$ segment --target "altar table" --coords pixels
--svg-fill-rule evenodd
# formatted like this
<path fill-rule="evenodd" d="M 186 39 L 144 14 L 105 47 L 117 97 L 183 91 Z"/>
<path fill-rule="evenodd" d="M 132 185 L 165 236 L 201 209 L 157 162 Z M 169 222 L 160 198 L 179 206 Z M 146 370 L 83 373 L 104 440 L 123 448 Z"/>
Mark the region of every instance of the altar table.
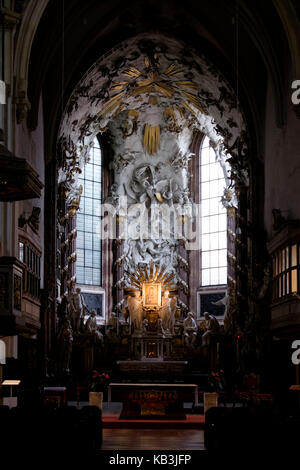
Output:
<path fill-rule="evenodd" d="M 108 388 L 108 402 L 113 401 L 121 401 L 124 405 L 119 419 L 186 419 L 183 406 L 185 401 L 192 400 L 197 407 L 198 403 L 198 388 L 197 384 L 188 384 L 142 383 L 111 383 Z M 113 395 L 118 398 L 112 401 L 112 395 Z"/>

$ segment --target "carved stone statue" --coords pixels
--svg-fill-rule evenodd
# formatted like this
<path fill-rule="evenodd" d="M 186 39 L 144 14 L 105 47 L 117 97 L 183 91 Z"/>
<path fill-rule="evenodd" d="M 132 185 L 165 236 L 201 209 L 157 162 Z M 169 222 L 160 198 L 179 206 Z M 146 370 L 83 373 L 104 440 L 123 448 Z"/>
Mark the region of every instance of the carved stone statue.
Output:
<path fill-rule="evenodd" d="M 265 296 L 270 285 L 270 283 L 272 278 L 271 271 L 271 267 L 269 263 L 264 269 L 264 274 L 262 283 L 258 289 L 258 294 L 257 298 L 260 300 L 264 299 Z"/>
<path fill-rule="evenodd" d="M 170 298 L 169 295 L 169 291 L 165 291 L 162 300 L 162 307 L 161 307 L 159 312 L 159 316 L 162 322 L 162 326 L 165 332 L 169 332 L 173 335 L 174 334 L 175 316 L 177 304 L 177 297 L 173 296 L 175 297 Z"/>
<path fill-rule="evenodd" d="M 166 330 L 168 327 L 168 322 L 169 312 L 168 308 L 169 298 L 169 291 L 165 291 L 164 294 L 164 296 L 162 298 L 162 305 L 159 311 L 159 315 L 163 329 Z"/>
<path fill-rule="evenodd" d="M 171 297 L 168 304 L 169 318 L 168 327 L 172 336 L 174 333 L 174 327 L 176 319 L 177 301 L 177 296 L 172 296 L 174 297 Z"/>
<path fill-rule="evenodd" d="M 33 207 L 32 210 L 32 212 L 29 218 L 28 219 L 28 223 L 32 225 L 35 231 L 39 231 L 40 217 L 41 208 L 39 207 Z"/>
<path fill-rule="evenodd" d="M 61 327 L 57 337 L 58 351 L 58 367 L 60 371 L 65 372 L 70 372 L 70 361 L 72 352 L 73 334 L 71 324 L 69 320 L 65 320 Z"/>
<path fill-rule="evenodd" d="M 217 319 L 211 314 L 207 312 L 204 313 L 206 331 L 205 332 L 202 336 L 202 345 L 207 347 L 210 343 L 211 335 L 219 332 L 220 326 Z"/>
<path fill-rule="evenodd" d="M 157 332 L 158 334 L 163 336 L 164 337 L 166 336 L 166 332 L 163 327 L 162 320 L 161 318 L 158 318 L 157 323 Z"/>
<path fill-rule="evenodd" d="M 184 320 L 183 322 L 184 328 L 184 334 L 183 332 L 184 340 L 184 344 L 187 346 L 192 347 L 195 345 L 197 334 L 197 325 L 192 312 L 188 312 L 187 316 Z"/>
<path fill-rule="evenodd" d="M 141 294 L 140 291 L 135 291 L 133 296 L 129 296 L 127 302 L 131 320 L 132 323 L 134 328 L 134 332 L 142 331 L 142 325 L 144 314 L 142 304 Z"/>
<path fill-rule="evenodd" d="M 86 305 L 80 288 L 78 287 L 75 292 L 72 297 L 72 302 L 71 306 L 72 314 L 71 314 L 73 330 L 76 332 L 79 332 L 81 328 L 82 323 L 85 313 L 88 309 Z"/>
<path fill-rule="evenodd" d="M 94 310 L 92 310 L 85 324 L 85 331 L 96 336 L 97 340 L 98 341 L 102 343 L 103 343 L 103 337 L 102 333 L 98 330 L 98 327 L 96 319 L 96 311 Z"/>
<path fill-rule="evenodd" d="M 211 303 L 218 306 L 223 305 L 225 306 L 224 315 L 224 329 L 225 333 L 230 333 L 232 329 L 232 325 L 234 312 L 236 308 L 235 297 L 235 293 L 233 288 L 232 287 L 228 287 L 224 297 L 215 302 Z"/>
<path fill-rule="evenodd" d="M 109 328 L 118 332 L 119 322 L 117 315 L 115 312 L 112 312 L 109 318 L 108 324 Z"/>
<path fill-rule="evenodd" d="M 147 333 L 149 324 L 148 320 L 145 317 L 142 322 L 143 332 L 144 334 Z"/>

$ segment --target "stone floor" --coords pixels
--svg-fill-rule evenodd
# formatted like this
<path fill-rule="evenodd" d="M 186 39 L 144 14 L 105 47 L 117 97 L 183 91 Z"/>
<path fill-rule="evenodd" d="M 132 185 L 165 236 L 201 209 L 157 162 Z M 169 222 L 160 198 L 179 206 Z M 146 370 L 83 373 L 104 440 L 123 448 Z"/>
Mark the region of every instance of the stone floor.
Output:
<path fill-rule="evenodd" d="M 204 443 L 204 430 L 184 429 L 151 429 L 103 429 L 103 439 L 102 450 L 205 450 Z"/>
<path fill-rule="evenodd" d="M 169 428 L 153 426 L 149 425 L 143 429 L 135 428 L 131 426 L 127 428 L 122 425 L 123 427 L 103 428 L 103 439 L 102 450 L 205 450 L 204 443 L 204 433 L 203 429 L 189 429 L 185 427 L 172 429 L 172 423 Z M 114 402 L 108 403 L 104 401 L 102 411 L 103 415 L 119 415 L 122 408 L 122 403 Z M 79 406 L 84 406 L 89 404 L 86 402 L 68 402 L 68 405 Z M 192 403 L 185 403 L 185 408 L 190 409 Z"/>

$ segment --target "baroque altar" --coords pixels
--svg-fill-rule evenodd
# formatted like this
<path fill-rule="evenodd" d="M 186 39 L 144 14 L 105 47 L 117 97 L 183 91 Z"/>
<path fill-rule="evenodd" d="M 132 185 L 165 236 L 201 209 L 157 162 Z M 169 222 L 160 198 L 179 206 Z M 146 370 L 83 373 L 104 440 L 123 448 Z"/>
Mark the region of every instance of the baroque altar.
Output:
<path fill-rule="evenodd" d="M 170 356 L 172 345 L 171 341 L 174 335 L 176 319 L 181 313 L 177 306 L 177 288 L 172 282 L 174 275 L 167 273 L 165 267 L 156 266 L 151 262 L 149 269 L 138 267 L 135 275 L 129 274 L 129 278 L 131 282 L 132 286 L 125 289 L 126 307 L 128 310 L 132 330 L 131 341 L 131 348 L 133 357 L 138 360 L 155 360 L 160 361 L 166 356 Z"/>

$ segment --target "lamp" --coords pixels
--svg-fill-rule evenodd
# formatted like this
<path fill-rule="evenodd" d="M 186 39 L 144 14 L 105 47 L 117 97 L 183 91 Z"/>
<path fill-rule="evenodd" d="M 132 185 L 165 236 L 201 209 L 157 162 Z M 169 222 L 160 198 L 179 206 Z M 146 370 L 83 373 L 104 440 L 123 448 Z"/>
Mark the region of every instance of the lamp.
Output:
<path fill-rule="evenodd" d="M 18 386 L 20 384 L 21 380 L 4 380 L 1 385 L 4 386 L 10 386 L 10 409 L 12 406 L 12 387 L 14 386 Z"/>

